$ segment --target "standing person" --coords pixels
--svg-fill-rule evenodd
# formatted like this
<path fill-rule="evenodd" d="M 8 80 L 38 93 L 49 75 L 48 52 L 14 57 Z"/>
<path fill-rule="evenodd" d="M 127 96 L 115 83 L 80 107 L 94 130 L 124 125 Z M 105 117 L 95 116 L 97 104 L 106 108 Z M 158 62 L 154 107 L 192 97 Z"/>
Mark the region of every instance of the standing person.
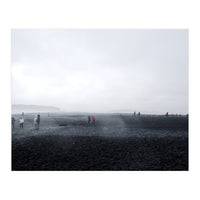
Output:
<path fill-rule="evenodd" d="M 91 115 L 92 119 L 92 123 L 95 124 L 95 119 L 94 115 Z"/>
<path fill-rule="evenodd" d="M 88 124 L 92 123 L 91 122 L 91 118 L 89 114 L 88 119 Z"/>
<path fill-rule="evenodd" d="M 168 116 L 168 112 L 164 115 L 167 116 Z"/>
<path fill-rule="evenodd" d="M 15 121 L 16 121 L 14 117 L 13 116 L 11 121 L 12 123 L 12 128 L 14 128 Z"/>
<path fill-rule="evenodd" d="M 138 112 L 138 116 L 140 116 L 140 112 Z"/>
<path fill-rule="evenodd" d="M 22 112 L 22 116 L 24 119 L 24 112 Z"/>
<path fill-rule="evenodd" d="M 37 116 L 35 116 L 34 121 L 34 125 L 36 130 L 38 126 L 37 121 Z"/>
<path fill-rule="evenodd" d="M 136 112 L 134 112 L 134 118 L 136 116 Z"/>
<path fill-rule="evenodd" d="M 38 129 L 39 131 L 40 118 L 40 114 L 37 115 L 37 121 Z"/>
<path fill-rule="evenodd" d="M 24 121 L 23 117 L 20 117 L 19 121 L 20 125 L 20 128 L 23 128 Z"/>

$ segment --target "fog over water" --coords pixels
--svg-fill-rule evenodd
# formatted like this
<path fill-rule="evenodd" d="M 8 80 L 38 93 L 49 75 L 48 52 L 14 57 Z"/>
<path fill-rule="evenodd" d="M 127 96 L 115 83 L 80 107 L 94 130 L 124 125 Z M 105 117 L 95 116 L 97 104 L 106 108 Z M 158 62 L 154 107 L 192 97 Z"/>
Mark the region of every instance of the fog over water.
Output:
<path fill-rule="evenodd" d="M 12 76 L 12 104 L 24 104 L 54 106 L 58 107 L 65 111 L 94 112 L 128 112 L 139 111 L 143 113 L 152 113 L 159 114 L 167 112 L 184 114 L 188 113 L 188 30 L 182 30 L 110 30 L 102 29 L 90 30 L 50 29 L 14 29 L 12 32 L 12 60 L 11 64 Z"/>

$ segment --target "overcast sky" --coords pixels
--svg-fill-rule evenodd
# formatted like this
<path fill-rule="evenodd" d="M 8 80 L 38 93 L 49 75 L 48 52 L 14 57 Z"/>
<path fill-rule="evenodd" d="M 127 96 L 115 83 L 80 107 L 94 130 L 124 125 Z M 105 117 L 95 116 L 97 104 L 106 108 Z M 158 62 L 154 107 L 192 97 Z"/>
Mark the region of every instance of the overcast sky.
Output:
<path fill-rule="evenodd" d="M 145 113 L 152 113 L 159 114 L 167 112 L 184 114 L 188 113 L 188 30 L 84 30 L 54 29 L 50 30 L 40 29 L 17 29 L 12 31 L 12 104 L 24 104 L 56 106 L 66 111 L 103 112 L 138 111 Z"/>

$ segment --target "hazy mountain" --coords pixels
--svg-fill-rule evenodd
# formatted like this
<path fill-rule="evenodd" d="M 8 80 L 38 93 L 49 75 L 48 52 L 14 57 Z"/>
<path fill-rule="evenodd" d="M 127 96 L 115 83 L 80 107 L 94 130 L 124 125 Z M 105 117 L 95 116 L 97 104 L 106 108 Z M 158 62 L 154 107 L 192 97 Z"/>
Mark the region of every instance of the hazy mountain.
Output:
<path fill-rule="evenodd" d="M 12 107 L 12 111 L 13 113 L 20 112 L 20 113 L 23 112 L 56 112 L 60 111 L 60 109 L 56 107 L 52 106 L 48 106 L 36 105 L 29 105 L 17 104 L 13 104 Z"/>

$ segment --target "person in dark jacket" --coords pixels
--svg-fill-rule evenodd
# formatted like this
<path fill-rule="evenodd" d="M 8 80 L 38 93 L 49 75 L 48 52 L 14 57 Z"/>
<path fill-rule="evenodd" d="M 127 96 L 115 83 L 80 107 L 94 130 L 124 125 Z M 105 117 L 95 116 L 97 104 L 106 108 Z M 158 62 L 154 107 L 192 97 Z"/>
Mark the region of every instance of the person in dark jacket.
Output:
<path fill-rule="evenodd" d="M 91 122 L 91 116 L 89 114 L 88 119 L 88 124 L 92 123 Z"/>
<path fill-rule="evenodd" d="M 14 128 L 15 121 L 16 121 L 14 117 L 13 116 L 11 121 L 12 125 L 12 128 Z"/>
<path fill-rule="evenodd" d="M 40 119 L 40 114 L 37 115 L 37 121 L 38 129 L 39 131 Z"/>

